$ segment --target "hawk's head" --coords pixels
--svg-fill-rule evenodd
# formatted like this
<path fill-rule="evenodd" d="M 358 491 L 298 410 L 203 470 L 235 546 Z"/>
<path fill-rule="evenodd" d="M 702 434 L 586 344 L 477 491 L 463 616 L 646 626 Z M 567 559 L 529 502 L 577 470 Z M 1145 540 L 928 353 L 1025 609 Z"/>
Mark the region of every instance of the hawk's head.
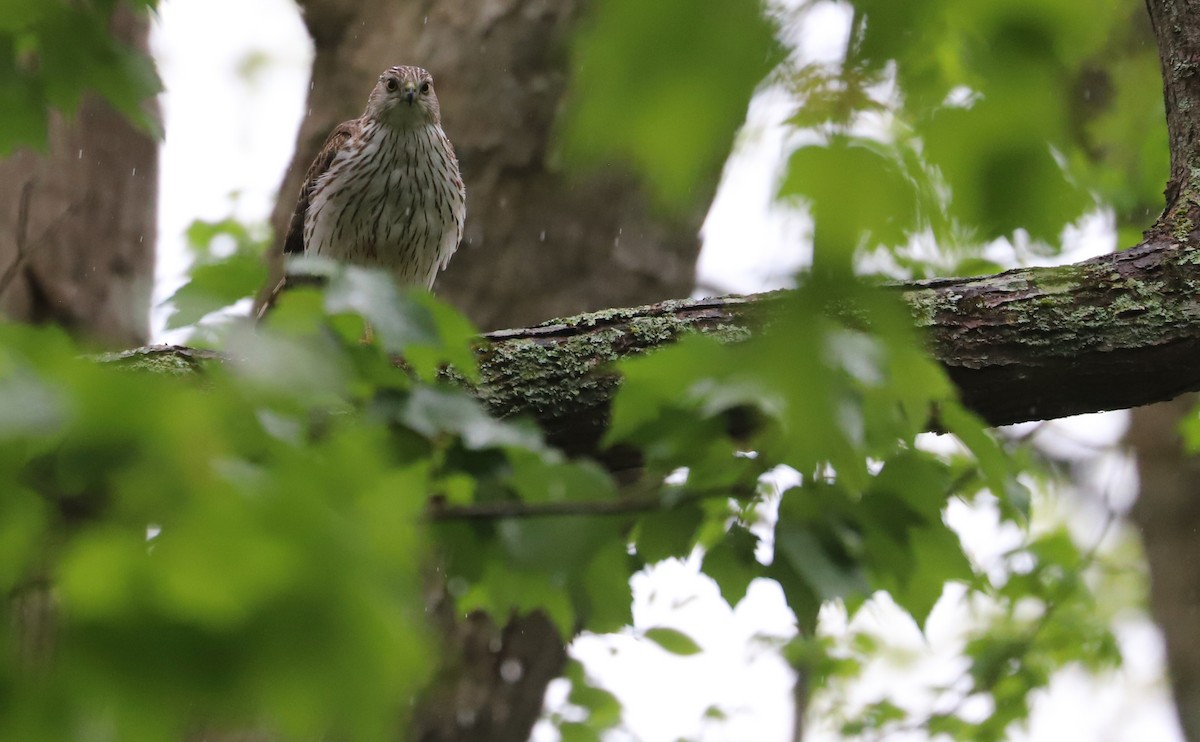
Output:
<path fill-rule="evenodd" d="M 394 126 L 414 126 L 431 123 L 440 124 L 440 108 L 433 86 L 432 76 L 423 68 L 410 66 L 395 66 L 381 74 L 368 102 L 368 113 Z"/>

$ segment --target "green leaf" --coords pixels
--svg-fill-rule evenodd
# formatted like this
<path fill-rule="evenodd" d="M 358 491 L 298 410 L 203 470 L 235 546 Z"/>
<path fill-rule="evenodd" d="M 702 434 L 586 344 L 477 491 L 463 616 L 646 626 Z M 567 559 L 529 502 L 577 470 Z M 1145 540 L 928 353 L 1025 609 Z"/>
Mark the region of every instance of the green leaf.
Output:
<path fill-rule="evenodd" d="M 766 576 L 775 581 L 781 588 L 788 606 L 795 616 L 802 635 L 812 635 L 816 632 L 818 614 L 822 604 L 814 589 L 792 564 L 790 560 L 776 558 L 766 569 Z"/>
<path fill-rule="evenodd" d="M 560 575 L 523 571 L 506 568 L 501 559 L 492 558 L 485 563 L 484 572 L 479 581 L 470 586 L 457 601 L 458 608 L 464 615 L 474 610 L 481 610 L 498 620 L 502 620 L 513 612 L 526 613 L 536 610 L 544 611 L 555 624 L 565 641 L 574 635 L 576 626 L 576 615 L 568 595 L 562 588 Z"/>
<path fill-rule="evenodd" d="M 758 542 L 756 537 L 747 529 L 736 524 L 729 529 L 725 537 L 705 552 L 701 568 L 703 572 L 716 582 L 725 601 L 732 607 L 736 606 L 745 595 L 752 580 L 765 572 L 764 568 L 755 559 L 755 550 Z"/>
<path fill-rule="evenodd" d="M 692 481 L 703 482 L 706 489 L 751 482 L 763 469 L 757 461 L 738 456 L 738 451 L 751 446 L 746 442 L 734 442 L 729 433 L 731 420 L 758 414 L 769 416 L 781 414 L 782 397 L 746 364 L 746 356 L 705 335 L 686 335 L 669 348 L 622 361 L 619 367 L 625 379 L 613 402 L 612 420 L 605 438 L 605 444 L 630 443 L 640 446 L 650 469 L 663 474 L 687 466 Z"/>
<path fill-rule="evenodd" d="M 461 390 L 450 388 L 438 388 L 422 385 L 415 388 L 403 406 L 399 419 L 407 426 L 431 439 L 446 434 L 453 434 L 461 437 L 463 444 L 470 449 L 478 449 L 508 447 L 537 450 L 542 447 L 540 432 L 529 426 L 498 421 L 487 414 L 479 402 Z"/>
<path fill-rule="evenodd" d="M 514 447 L 507 452 L 511 470 L 510 483 L 525 502 L 597 501 L 616 499 L 617 493 L 612 477 L 595 462 L 586 460 L 567 461 L 556 452 L 539 450 L 540 438 L 526 440 L 525 450 Z"/>
<path fill-rule="evenodd" d="M 620 365 L 623 376 L 623 382 L 614 400 L 606 441 L 610 444 L 628 440 L 652 440 L 655 434 L 648 432 L 671 407 L 682 407 L 691 402 L 688 388 L 692 383 L 692 376 L 711 377 L 723 375 L 725 353 L 718 341 L 713 338 L 701 335 L 686 335 L 674 344 L 657 352 L 624 360 Z"/>
<path fill-rule="evenodd" d="M 901 504 L 913 510 L 923 522 L 939 521 L 941 511 L 945 506 L 950 483 L 949 467 L 935 456 L 920 451 L 902 450 L 886 461 L 871 484 L 869 498 L 890 497 L 899 499 Z M 891 509 L 887 503 L 879 503 L 876 509 L 885 512 Z"/>
<path fill-rule="evenodd" d="M 357 314 L 368 322 L 383 349 L 389 353 L 403 354 L 410 345 L 437 346 L 439 342 L 437 325 L 429 311 L 400 292 L 391 276 L 382 270 L 364 268 L 352 265 L 339 265 L 335 271 L 325 292 L 325 307 L 330 314 L 347 313 Z"/>
<path fill-rule="evenodd" d="M 437 338 L 436 345 L 424 345 L 410 344 L 405 349 L 405 361 L 427 381 L 432 381 L 445 365 L 450 365 L 461 378 L 470 383 L 479 382 L 479 372 L 473 345 L 479 340 L 479 331 L 463 314 L 447 303 L 437 300 L 429 292 L 415 291 L 407 294 L 406 298 L 427 312 L 434 326 Z"/>
<path fill-rule="evenodd" d="M 779 558 L 784 559 L 790 567 L 808 583 L 814 593 L 821 602 L 837 598 L 862 598 L 869 594 L 869 584 L 858 563 L 837 542 L 837 537 L 828 531 L 823 534 L 834 537 L 825 542 L 810 530 L 797 524 L 787 523 L 782 519 L 776 529 L 776 550 Z"/>
<path fill-rule="evenodd" d="M 664 627 L 653 627 L 642 632 L 643 637 L 652 641 L 668 652 L 681 656 L 691 656 L 699 653 L 703 650 L 696 642 L 687 635 L 675 629 Z"/>
<path fill-rule="evenodd" d="M 1180 432 L 1182 435 L 1185 448 L 1189 454 L 1195 454 L 1200 451 L 1200 409 L 1194 409 L 1180 422 Z"/>
<path fill-rule="evenodd" d="M 904 170 L 904 162 L 884 146 L 869 140 L 836 136 L 823 145 L 802 147 L 792 154 L 779 194 L 783 198 L 798 196 L 810 201 L 815 224 L 814 243 L 814 270 L 820 270 L 830 266 L 847 272 L 855 249 L 864 235 L 871 244 L 895 245 L 903 243 L 917 227 L 917 207 L 913 185 Z"/>
<path fill-rule="evenodd" d="M 623 539 L 613 538 L 599 548 L 581 575 L 577 573 L 573 582 L 577 593 L 582 582 L 584 596 L 575 596 L 575 604 L 587 630 L 599 633 L 615 632 L 632 623 L 632 599 L 629 582 L 636 568 L 626 551 Z"/>
<path fill-rule="evenodd" d="M 672 557 L 687 557 L 695 543 L 695 535 L 703 520 L 703 512 L 698 506 L 690 505 L 645 515 L 639 520 L 635 542 L 638 554 L 645 562 L 651 564 Z"/>
<path fill-rule="evenodd" d="M 647 179 L 662 202 L 678 210 L 691 209 L 709 188 L 697 184 L 713 183 L 729 153 L 735 132 L 743 121 L 752 92 L 781 56 L 758 0 L 726 0 L 708 5 L 699 13 L 689 0 L 613 0 L 592 6 L 571 49 L 573 77 L 563 133 L 564 154 L 569 163 L 583 165 L 607 164 L 616 158 L 633 166 Z"/>
<path fill-rule="evenodd" d="M 162 129 L 147 103 L 162 88 L 149 56 L 113 39 L 108 30 L 113 3 L 74 4 L 55 0 L 30 4 L 29 0 L 9 0 L 0 16 L 0 157 L 20 145 L 45 146 L 49 110 L 54 107 L 70 119 L 86 92 L 95 92 L 138 127 L 158 138 Z"/>
<path fill-rule="evenodd" d="M 577 571 L 582 570 L 603 544 L 620 542 L 620 524 L 607 519 L 568 516 L 502 520 L 497 526 L 498 539 L 508 558 L 515 567 L 532 571 L 544 571 L 563 581 L 579 577 Z"/>
<path fill-rule="evenodd" d="M 4 0 L 0 17 L 0 31 L 11 32 L 26 30 L 36 26 L 39 22 L 43 22 L 57 10 L 56 3 L 47 2 L 43 0 Z"/>
<path fill-rule="evenodd" d="M 590 724 L 577 722 L 565 722 L 558 725 L 558 730 L 561 736 L 561 742 L 601 742 L 602 738 L 600 732 L 593 728 Z"/>
<path fill-rule="evenodd" d="M 167 300 L 174 307 L 167 321 L 167 329 L 176 329 L 194 324 L 212 312 L 228 307 L 240 300 L 254 296 L 266 279 L 266 266 L 255 256 L 239 254 L 218 262 L 195 266 L 192 270 L 190 280 Z"/>
<path fill-rule="evenodd" d="M 610 692 L 598 686 L 588 677 L 582 664 L 573 660 L 568 663 L 565 675 L 571 684 L 571 690 L 567 700 L 572 704 L 588 711 L 587 728 L 599 732 L 617 725 L 621 719 L 622 707 L 617 697 Z"/>
<path fill-rule="evenodd" d="M 1094 201 L 1056 161 L 1049 139 L 1063 136 L 1056 131 L 1064 123 L 1039 124 L 1045 117 L 1031 117 L 1021 112 L 1031 110 L 1058 110 L 1061 106 L 1056 89 L 1044 85 L 1041 89 L 1022 88 L 1005 97 L 998 94 L 968 109 L 948 109 L 940 112 L 927 128 L 929 162 L 939 168 L 953 189 L 952 211 L 963 223 L 980 227 L 984 239 L 1006 236 L 1023 227 L 1036 240 L 1057 241 L 1063 226 L 1081 216 Z"/>
<path fill-rule="evenodd" d="M 1102 197 L 1115 208 L 1119 226 L 1126 228 L 1126 234 L 1118 237 L 1118 246 L 1132 245 L 1140 241 L 1142 230 L 1150 225 L 1161 203 L 1163 183 L 1167 180 L 1169 165 L 1169 150 L 1164 118 L 1161 111 L 1162 83 L 1157 55 L 1140 44 L 1128 43 L 1120 47 L 1122 54 L 1108 56 L 1108 82 L 1112 92 L 1105 109 L 1087 122 L 1088 141 L 1093 152 L 1102 153 L 1102 157 L 1087 164 L 1088 180 L 1095 184 Z M 1140 24 L 1128 24 L 1113 45 L 1140 32 Z"/>
<path fill-rule="evenodd" d="M 158 124 L 143 107 L 146 100 L 162 90 L 151 60 L 143 54 L 119 42 L 108 34 L 106 14 L 84 12 L 79 8 L 47 15 L 38 26 L 40 60 L 47 98 L 55 106 L 68 113 L 74 112 L 84 91 L 90 90 L 100 94 L 115 108 L 140 127 L 159 136 Z"/>
<path fill-rule="evenodd" d="M 1030 503 L 1029 491 L 1016 479 L 1013 461 L 992 436 L 981 420 L 956 402 L 946 401 L 939 406 L 938 417 L 947 430 L 959 438 L 975 457 L 985 485 L 999 501 L 1002 515 L 1006 518 L 1022 523 L 1028 522 Z"/>
<path fill-rule="evenodd" d="M 269 229 L 265 224 L 249 225 L 230 217 L 214 221 L 202 220 L 195 220 L 187 228 L 185 234 L 188 246 L 196 263 L 201 265 L 222 260 L 227 256 L 219 248 L 224 247 L 221 242 L 221 238 L 225 238 L 227 243 L 231 241 L 233 246 L 231 254 L 244 254 L 259 257 L 269 248 L 270 238 Z"/>
<path fill-rule="evenodd" d="M 196 220 L 189 225 L 186 234 L 194 262 L 189 271 L 189 280 L 163 304 L 174 306 L 166 324 L 169 330 L 194 324 L 210 313 L 230 306 L 241 300 L 255 296 L 267 279 L 267 272 L 262 257 L 270 242 L 269 232 L 264 225 L 245 225 L 231 218 L 215 221 Z M 232 246 L 231 250 L 222 250 L 230 241 Z"/>
<path fill-rule="evenodd" d="M 34 567 L 40 545 L 46 537 L 47 530 L 52 523 L 50 510 L 42 499 L 29 489 L 18 487 L 9 487 L 4 498 L 0 498 L 0 589 L 12 595 L 30 569 Z"/>
<path fill-rule="evenodd" d="M 49 120 L 47 107 L 43 97 L 43 92 L 38 82 L 19 70 L 12 61 L 17 55 L 12 39 L 0 35 L 0 156 L 6 156 L 18 146 L 26 145 L 41 151 L 46 145 Z"/>
<path fill-rule="evenodd" d="M 897 603 L 908 612 L 922 629 L 929 615 L 942 594 L 946 583 L 953 580 L 969 583 L 973 576 L 973 571 L 963 551 L 958 535 L 938 520 L 922 528 L 910 529 L 907 534 L 909 547 L 912 551 L 911 571 L 904 575 L 892 574 L 890 581 L 895 585 L 887 588 Z"/>
<path fill-rule="evenodd" d="M 857 497 L 838 482 L 813 482 L 787 491 L 783 495 L 775 528 L 775 561 L 785 563 L 806 582 L 819 601 L 842 598 L 852 607 L 866 597 L 871 591 L 864 569 L 863 523 L 860 513 L 862 506 Z"/>

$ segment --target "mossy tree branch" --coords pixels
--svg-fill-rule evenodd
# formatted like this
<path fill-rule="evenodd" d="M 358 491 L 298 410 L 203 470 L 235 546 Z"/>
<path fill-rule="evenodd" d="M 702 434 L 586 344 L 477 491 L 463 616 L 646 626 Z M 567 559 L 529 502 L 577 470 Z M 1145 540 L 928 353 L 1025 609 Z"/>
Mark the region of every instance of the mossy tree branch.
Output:
<path fill-rule="evenodd" d="M 947 371 L 967 405 L 991 424 L 1000 425 L 1143 405 L 1200 389 L 1200 247 L 1183 240 L 1157 237 L 1128 250 L 1061 267 L 1020 269 L 982 278 L 934 280 L 893 286 L 913 310 L 914 322 L 928 333 L 931 352 Z M 786 291 L 767 294 L 680 301 L 580 315 L 532 327 L 488 333 L 477 349 L 483 377 L 475 392 L 497 416 L 530 415 L 540 423 L 550 441 L 572 454 L 595 455 L 619 381 L 612 362 L 668 344 L 687 332 L 704 332 L 735 340 L 771 331 L 767 320 L 786 300 Z M 214 355 L 172 346 L 156 346 L 107 357 L 125 362 L 160 363 L 168 359 L 187 367 Z"/>

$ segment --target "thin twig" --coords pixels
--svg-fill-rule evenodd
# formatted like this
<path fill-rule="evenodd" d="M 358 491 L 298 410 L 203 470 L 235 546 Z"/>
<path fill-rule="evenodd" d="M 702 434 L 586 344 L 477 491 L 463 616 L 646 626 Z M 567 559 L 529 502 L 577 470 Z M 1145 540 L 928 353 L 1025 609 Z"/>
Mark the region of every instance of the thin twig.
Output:
<path fill-rule="evenodd" d="M 23 184 L 19 200 L 16 230 L 16 256 L 0 278 L 0 298 L 15 279 L 29 252 L 27 245 L 29 207 L 36 179 L 30 179 Z"/>
<path fill-rule="evenodd" d="M 1099 534 L 1081 555 L 1075 574 L 1082 575 L 1087 570 L 1097 565 L 1100 556 L 1099 549 L 1121 516 L 1108 502 L 1108 493 L 1105 493 L 1105 519 L 1101 526 Z M 1046 607 L 1041 616 L 1031 626 L 1019 643 L 1022 648 L 1022 658 L 1032 648 L 1038 637 L 1049 625 L 1056 613 L 1062 607 L 1063 599 L 1053 601 L 1046 601 Z M 873 738 L 881 740 L 904 733 L 916 733 L 925 731 L 929 718 L 920 721 L 912 720 L 897 723 L 875 730 L 880 736 Z M 981 691 L 972 682 L 967 691 L 957 691 L 958 696 L 946 710 L 937 713 L 938 716 L 958 716 L 966 702 Z M 969 671 L 963 673 L 956 682 L 945 685 L 947 689 L 960 687 L 960 682 L 971 676 Z M 1009 554 L 1016 553 L 1026 547 L 1022 546 L 1009 552 Z"/>
<path fill-rule="evenodd" d="M 436 522 L 470 520 L 522 519 L 561 516 L 613 516 L 672 510 L 680 506 L 718 497 L 745 500 L 759 493 L 756 486 L 735 485 L 726 487 L 670 493 L 666 496 L 649 498 L 546 502 L 533 503 L 520 501 L 505 501 L 464 505 L 449 505 L 439 499 L 431 500 L 426 517 L 428 521 Z"/>

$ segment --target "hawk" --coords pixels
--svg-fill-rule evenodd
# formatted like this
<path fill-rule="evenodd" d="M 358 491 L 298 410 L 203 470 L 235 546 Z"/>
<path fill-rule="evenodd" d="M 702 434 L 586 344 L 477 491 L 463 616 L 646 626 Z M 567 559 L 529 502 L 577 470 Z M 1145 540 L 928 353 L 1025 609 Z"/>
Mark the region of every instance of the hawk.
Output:
<path fill-rule="evenodd" d="M 336 126 L 307 172 L 284 242 L 284 254 L 325 256 L 346 263 L 387 269 L 400 285 L 432 287 L 437 273 L 446 266 L 462 239 L 465 214 L 465 190 L 454 149 L 441 126 L 440 110 L 431 75 L 420 67 L 398 66 L 383 71 L 370 95 L 363 115 Z"/>

